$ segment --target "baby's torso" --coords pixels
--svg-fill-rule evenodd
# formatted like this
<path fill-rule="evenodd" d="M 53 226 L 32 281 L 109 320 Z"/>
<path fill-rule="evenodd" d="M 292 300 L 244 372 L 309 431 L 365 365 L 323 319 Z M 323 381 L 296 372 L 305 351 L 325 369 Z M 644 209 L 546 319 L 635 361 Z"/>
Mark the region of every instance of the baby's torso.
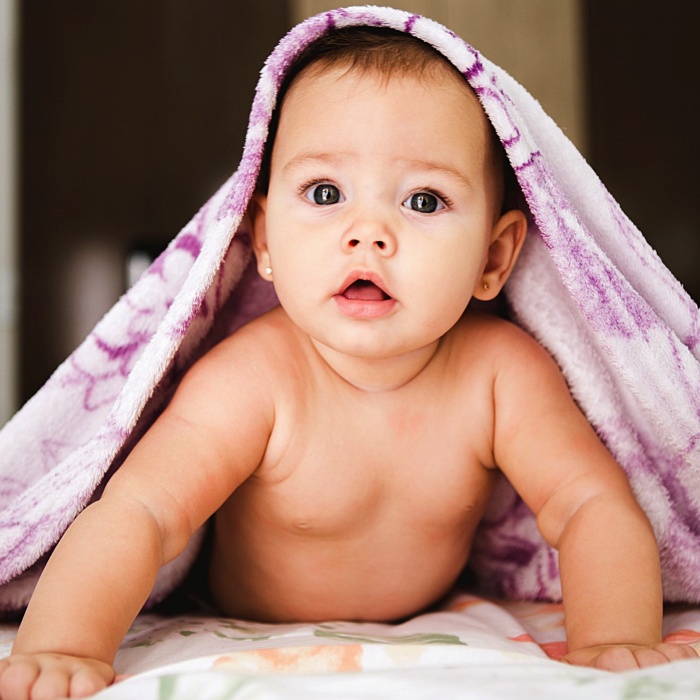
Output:
<path fill-rule="evenodd" d="M 489 381 L 472 363 L 450 368 L 448 360 L 428 369 L 434 374 L 394 392 L 369 394 L 352 390 L 317 373 L 283 373 L 280 377 L 282 395 L 266 454 L 258 470 L 230 498 L 216 516 L 210 583 L 215 602 L 229 615 L 265 620 L 400 619 L 432 604 L 450 589 L 467 559 L 474 532 L 481 517 L 496 476 L 491 466 L 489 431 L 492 427 L 492 400 Z"/>

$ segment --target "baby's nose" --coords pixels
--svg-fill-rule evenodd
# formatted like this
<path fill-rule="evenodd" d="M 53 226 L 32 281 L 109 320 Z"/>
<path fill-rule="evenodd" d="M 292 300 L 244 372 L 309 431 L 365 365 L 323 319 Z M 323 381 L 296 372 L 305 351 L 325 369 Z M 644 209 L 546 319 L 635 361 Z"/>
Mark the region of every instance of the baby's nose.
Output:
<path fill-rule="evenodd" d="M 372 249 L 384 256 L 389 256 L 394 254 L 396 250 L 396 237 L 390 228 L 386 223 L 374 220 L 366 220 L 357 222 L 347 230 L 343 236 L 341 243 L 342 248 L 347 252 L 360 248 Z"/>

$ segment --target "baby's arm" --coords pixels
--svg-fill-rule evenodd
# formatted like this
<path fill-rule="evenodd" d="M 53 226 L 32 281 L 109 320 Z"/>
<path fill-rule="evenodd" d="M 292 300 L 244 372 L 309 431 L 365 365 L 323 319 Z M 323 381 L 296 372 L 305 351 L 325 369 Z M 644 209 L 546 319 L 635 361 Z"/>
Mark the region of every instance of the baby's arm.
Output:
<path fill-rule="evenodd" d="M 84 510 L 62 538 L 39 581 L 17 635 L 11 658 L 0 661 L 0 699 L 34 697 L 77 697 L 92 694 L 113 680 L 112 662 L 122 639 L 151 591 L 159 568 L 182 552 L 192 534 L 259 465 L 269 434 L 272 414 L 263 382 L 258 381 L 244 352 L 229 351 L 219 346 L 194 368 L 183 381 L 169 407 L 154 424 L 108 484 L 101 499 Z"/>
<path fill-rule="evenodd" d="M 496 410 L 493 452 L 497 463 L 537 517 L 538 526 L 544 538 L 558 550 L 569 651 L 566 662 L 615 670 L 646 666 L 675 659 L 697 657 L 691 646 L 661 644 L 662 594 L 658 549 L 650 523 L 635 500 L 623 471 L 607 451 L 573 401 L 558 368 L 548 355 L 531 340 L 512 328 L 515 343 L 500 360 L 495 383 Z"/>

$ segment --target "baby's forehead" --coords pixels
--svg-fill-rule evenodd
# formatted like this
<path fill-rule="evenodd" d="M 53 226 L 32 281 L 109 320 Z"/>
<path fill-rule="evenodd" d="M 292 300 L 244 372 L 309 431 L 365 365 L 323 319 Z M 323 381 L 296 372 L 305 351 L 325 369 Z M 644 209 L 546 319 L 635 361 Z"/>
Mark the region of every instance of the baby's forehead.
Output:
<path fill-rule="evenodd" d="M 457 108 L 450 108 L 448 113 L 451 118 L 457 116 L 467 130 L 484 136 L 476 139 L 482 143 L 484 156 L 498 168 L 502 155 L 502 148 L 478 97 L 461 72 L 443 55 L 433 47 L 415 37 L 392 30 L 380 30 L 376 28 L 356 27 L 349 30 L 338 40 L 339 32 L 332 32 L 305 49 L 292 66 L 283 82 L 271 123 L 260 183 L 266 184 L 272 151 L 276 150 L 279 124 L 286 105 L 295 101 L 302 111 L 314 109 L 313 100 L 325 100 L 324 91 L 299 89 L 317 81 L 330 85 L 329 76 L 336 81 L 348 76 L 360 78 L 369 76 L 376 87 L 388 86 L 394 81 L 414 81 L 421 86 L 436 91 L 446 91 L 457 95 L 459 99 L 450 101 Z M 436 123 L 447 116 L 447 108 L 436 100 Z M 390 91 L 385 91 L 388 100 Z"/>
<path fill-rule="evenodd" d="M 447 61 L 435 62 L 431 70 L 412 71 L 406 70 L 388 72 L 347 63 L 327 65 L 320 61 L 308 66 L 298 74 L 286 92 L 280 111 L 285 111 L 285 106 L 293 104 L 294 111 L 309 112 L 321 101 L 333 100 L 334 94 L 341 84 L 356 83 L 357 90 L 342 90 L 344 100 L 364 99 L 368 88 L 377 100 L 392 100 L 392 87 L 398 83 L 405 85 L 415 84 L 416 100 L 425 90 L 436 95 L 448 94 L 454 99 L 444 100 L 428 100 L 423 106 L 430 105 L 434 114 L 436 136 L 439 136 L 440 124 L 447 120 L 459 119 L 464 128 L 475 134 L 480 134 L 484 152 L 491 150 L 493 145 L 500 148 L 488 118 L 476 94 L 463 76 Z M 371 114 L 367 114 L 368 125 L 372 123 Z M 411 115 L 407 113 L 406 118 L 410 119 Z"/>

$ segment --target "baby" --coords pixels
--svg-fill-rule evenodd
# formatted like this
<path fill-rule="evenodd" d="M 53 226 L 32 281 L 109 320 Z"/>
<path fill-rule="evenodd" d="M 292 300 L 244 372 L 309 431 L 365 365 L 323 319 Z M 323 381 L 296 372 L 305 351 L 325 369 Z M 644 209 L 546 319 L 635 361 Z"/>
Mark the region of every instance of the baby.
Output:
<path fill-rule="evenodd" d="M 526 333 L 503 319 L 467 308 L 471 299 L 492 300 L 502 289 L 518 257 L 527 229 L 525 213 L 509 207 L 502 150 L 474 93 L 454 67 L 425 43 L 391 30 L 358 28 L 336 31 L 306 50 L 286 84 L 266 164 L 248 213 L 259 274 L 273 282 L 281 304 L 216 346 L 189 371 L 169 405 L 107 485 L 102 497 L 76 519 L 52 555 L 28 608 L 10 658 L 0 662 L 1 699 L 90 695 L 113 680 L 112 664 L 120 642 L 151 591 L 159 568 L 182 552 L 192 534 L 214 514 L 208 578 L 212 600 L 226 615 L 263 621 L 398 620 L 423 610 L 448 593 L 467 560 L 471 541 L 500 471 L 504 473 L 534 512 L 543 537 L 559 551 L 570 663 L 617 670 L 696 656 L 692 647 L 661 643 L 662 598 L 658 552 L 649 522 L 635 501 L 625 477 L 576 406 L 554 361 Z"/>

